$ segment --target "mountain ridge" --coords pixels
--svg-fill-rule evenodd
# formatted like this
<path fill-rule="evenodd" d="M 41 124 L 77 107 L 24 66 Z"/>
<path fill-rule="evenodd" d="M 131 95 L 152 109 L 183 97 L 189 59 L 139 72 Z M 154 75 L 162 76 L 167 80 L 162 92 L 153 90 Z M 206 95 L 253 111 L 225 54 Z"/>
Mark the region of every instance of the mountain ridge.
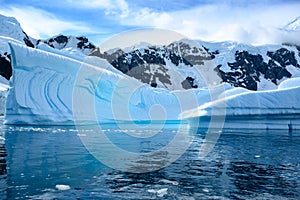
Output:
<path fill-rule="evenodd" d="M 49 47 L 65 53 L 64 55 L 70 55 L 84 59 L 87 55 L 99 57 L 106 60 L 114 67 L 123 73 L 135 78 L 154 87 L 166 88 L 170 90 L 187 89 L 202 87 L 206 87 L 212 84 L 218 84 L 225 81 L 235 87 L 241 87 L 253 90 L 275 89 L 279 83 L 289 78 L 300 76 L 300 47 L 293 44 L 271 45 L 255 46 L 233 42 L 221 42 L 215 43 L 211 42 L 182 40 L 173 42 L 168 45 L 153 45 L 145 43 L 141 46 L 124 49 L 119 48 L 103 52 L 98 48 L 84 36 L 66 36 L 62 34 L 46 39 L 33 39 L 25 33 L 16 19 L 0 15 L 0 27 L 5 27 L 0 30 L 0 49 L 0 75 L 9 80 L 12 74 L 10 62 L 10 54 L 7 43 L 10 39 L 2 39 L 10 37 L 29 47 L 44 49 L 45 45 Z"/>

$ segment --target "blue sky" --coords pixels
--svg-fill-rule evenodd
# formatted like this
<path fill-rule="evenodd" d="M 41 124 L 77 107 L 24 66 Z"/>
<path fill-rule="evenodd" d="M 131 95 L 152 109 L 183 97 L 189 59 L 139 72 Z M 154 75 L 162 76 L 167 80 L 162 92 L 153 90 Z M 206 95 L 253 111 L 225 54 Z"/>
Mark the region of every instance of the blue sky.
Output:
<path fill-rule="evenodd" d="M 113 35 L 125 31 L 147 27 L 157 27 L 176 31 L 191 38 L 209 41 L 218 41 L 231 40 L 242 42 L 255 44 L 268 43 L 277 43 L 281 42 L 287 38 L 294 39 L 300 38 L 299 32 L 290 34 L 284 33 L 279 29 L 300 15 L 300 0 L 294 0 L 210 0 L 145 0 L 141 1 L 127 0 L 53 0 L 49 1 L 41 0 L 0 0 L 0 14 L 14 17 L 20 22 L 23 29 L 31 36 L 35 38 L 47 38 L 54 35 L 61 34 L 86 35 L 96 43 Z"/>

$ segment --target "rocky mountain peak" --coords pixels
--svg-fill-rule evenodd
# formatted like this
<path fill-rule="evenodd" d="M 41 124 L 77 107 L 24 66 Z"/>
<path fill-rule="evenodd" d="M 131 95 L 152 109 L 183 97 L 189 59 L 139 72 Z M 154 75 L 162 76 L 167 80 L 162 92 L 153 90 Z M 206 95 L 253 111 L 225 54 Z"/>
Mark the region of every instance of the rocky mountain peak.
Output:
<path fill-rule="evenodd" d="M 192 45 L 193 41 L 177 41 L 167 45 L 144 45 L 140 48 L 131 48 L 131 51 L 119 49 L 110 50 L 102 53 L 101 54 L 100 49 L 96 49 L 89 55 L 100 57 L 107 60 L 110 63 L 117 69 L 124 73 L 152 86 L 153 87 L 160 87 L 170 89 L 186 89 L 198 87 L 199 81 L 197 82 L 200 76 L 197 71 L 197 67 L 212 59 L 211 55 L 200 45 L 196 43 Z"/>
<path fill-rule="evenodd" d="M 235 87 L 241 87 L 253 90 L 275 89 L 284 80 L 291 77 L 300 77 L 300 47 L 293 44 L 254 46 L 232 42 L 218 42 L 218 43 L 199 41 L 194 41 L 185 39 L 173 42 L 167 45 L 152 45 L 147 43 L 143 43 L 122 49 L 118 48 L 103 52 L 89 41 L 87 37 L 81 36 L 78 37 L 74 36 L 58 35 L 45 40 L 38 40 L 35 42 L 24 32 L 16 19 L 11 17 L 0 16 L 0 75 L 8 79 L 11 77 L 12 73 L 10 62 L 10 54 L 7 42 L 11 40 L 16 40 L 30 47 L 51 51 L 53 47 L 57 53 L 62 52 L 62 55 L 84 58 L 86 55 L 95 56 L 105 59 L 115 68 L 124 73 L 154 87 L 166 88 L 171 90 L 186 89 L 201 87 L 205 87 L 208 79 L 216 83 L 226 82 Z M 286 26 L 286 30 L 300 31 L 300 16 Z"/>
<path fill-rule="evenodd" d="M 90 40 L 84 36 L 77 37 L 73 36 L 66 36 L 61 34 L 56 36 L 55 36 L 45 40 L 37 40 L 37 45 L 41 43 L 44 43 L 53 48 L 60 50 L 69 48 L 70 49 L 76 49 L 80 51 L 86 55 L 90 54 L 96 47 L 95 45 L 88 41 Z"/>

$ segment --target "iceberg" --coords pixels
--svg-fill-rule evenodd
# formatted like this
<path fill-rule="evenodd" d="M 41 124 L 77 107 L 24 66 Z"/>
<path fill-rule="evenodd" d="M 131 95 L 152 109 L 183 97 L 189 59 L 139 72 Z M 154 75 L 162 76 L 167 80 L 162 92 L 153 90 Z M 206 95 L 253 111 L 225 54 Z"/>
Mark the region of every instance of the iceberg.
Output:
<path fill-rule="evenodd" d="M 73 125 L 75 120 L 77 124 L 111 123 L 116 121 L 125 122 L 174 122 L 182 121 L 179 117 L 182 112 L 198 107 L 203 104 L 212 101 L 215 96 L 213 93 L 219 93 L 223 92 L 225 88 L 232 87 L 228 85 L 220 85 L 212 89 L 197 89 L 181 91 L 170 91 L 165 89 L 153 88 L 116 70 L 105 60 L 95 57 L 87 57 L 84 62 L 53 50 L 50 52 L 38 49 L 29 48 L 23 45 L 11 42 L 10 44 L 13 71 L 13 75 L 10 81 L 10 87 L 7 99 L 6 107 L 5 124 L 60 125 Z"/>
<path fill-rule="evenodd" d="M 9 45 L 11 50 L 13 73 L 7 98 L 5 120 L 5 124 L 60 125 L 111 123 L 119 122 L 126 123 L 180 123 L 185 122 L 201 128 L 231 128 L 300 129 L 300 101 L 298 101 L 300 92 L 300 78 L 293 78 L 283 81 L 275 90 L 251 91 L 244 88 L 234 88 L 228 84 L 222 84 L 209 88 L 171 91 L 163 88 L 154 88 L 142 83 L 135 79 L 124 74 L 117 70 L 106 61 L 98 57 L 88 56 L 84 59 L 42 47 L 38 49 L 29 48 L 21 44 L 10 42 Z"/>
<path fill-rule="evenodd" d="M 187 119 L 191 119 L 196 118 L 200 121 L 199 125 L 204 127 L 213 116 L 215 120 L 222 117 L 225 117 L 224 128 L 237 129 L 241 128 L 256 129 L 300 129 L 300 103 L 299 99 L 300 89 L 300 78 L 292 78 L 284 81 L 275 90 L 257 91 L 251 91 L 240 88 L 235 88 L 225 91 L 218 100 L 206 103 L 197 108 L 181 114 L 182 118 Z M 223 116 L 225 112 L 227 115 Z"/>

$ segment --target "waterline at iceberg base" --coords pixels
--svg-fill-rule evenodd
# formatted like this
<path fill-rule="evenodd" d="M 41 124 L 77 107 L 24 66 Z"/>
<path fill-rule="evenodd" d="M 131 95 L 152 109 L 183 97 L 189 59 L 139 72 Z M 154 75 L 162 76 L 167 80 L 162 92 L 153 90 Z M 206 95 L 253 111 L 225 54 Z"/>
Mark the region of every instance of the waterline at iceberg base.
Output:
<path fill-rule="evenodd" d="M 192 121 L 196 124 L 207 128 L 228 128 L 299 129 L 300 102 L 298 101 L 300 93 L 300 79 L 290 79 L 282 82 L 276 90 L 260 91 L 251 91 L 239 88 L 234 88 L 226 84 L 221 84 L 211 89 L 197 89 L 170 91 L 165 89 L 153 88 L 117 71 L 106 61 L 96 57 L 89 57 L 83 62 L 58 54 L 30 48 L 19 44 L 10 43 L 13 73 L 10 83 L 10 88 L 7 100 L 5 120 L 6 124 L 56 125 L 78 124 L 125 122 L 148 123 L 152 122 L 169 123 L 179 123 Z"/>

